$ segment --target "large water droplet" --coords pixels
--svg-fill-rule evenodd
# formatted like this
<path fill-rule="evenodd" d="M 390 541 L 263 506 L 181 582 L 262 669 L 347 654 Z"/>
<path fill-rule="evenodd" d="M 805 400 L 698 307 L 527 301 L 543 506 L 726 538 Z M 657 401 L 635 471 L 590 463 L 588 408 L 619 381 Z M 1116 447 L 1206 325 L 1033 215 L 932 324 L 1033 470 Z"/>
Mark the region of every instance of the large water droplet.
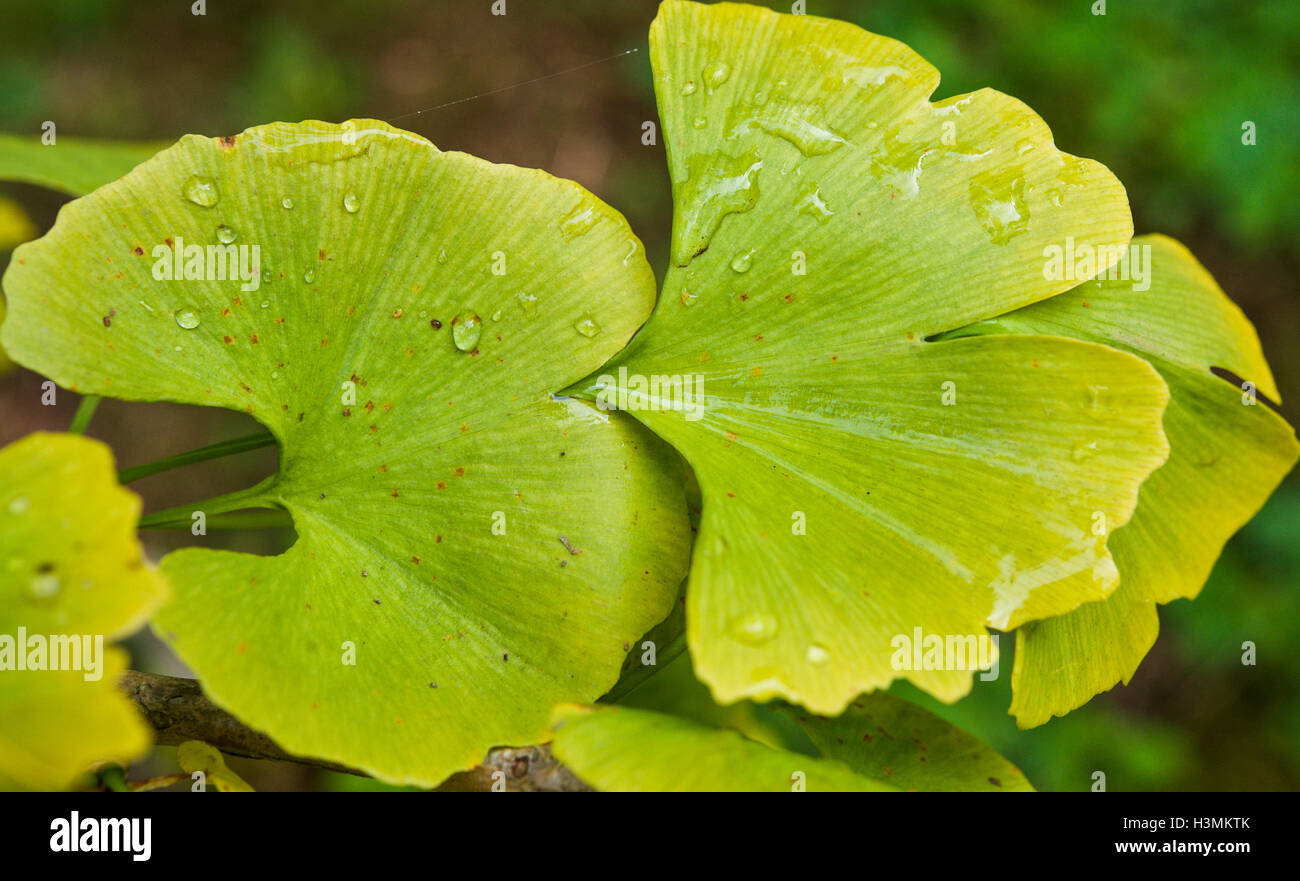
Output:
<path fill-rule="evenodd" d="M 733 271 L 740 273 L 745 273 L 750 269 L 755 249 L 751 248 L 746 251 L 737 253 L 733 258 L 730 265 Z"/>
<path fill-rule="evenodd" d="M 234 242 L 237 237 L 235 232 L 227 226 L 223 224 L 218 226 L 216 232 L 218 240 L 223 244 L 229 244 Z"/>
<path fill-rule="evenodd" d="M 750 211 L 759 199 L 758 174 L 764 165 L 756 150 L 751 149 L 738 158 L 721 153 L 692 155 L 687 161 L 688 177 L 674 184 L 674 203 L 682 207 L 674 224 L 672 254 L 675 265 L 684 266 L 706 248 L 725 215 Z"/>
<path fill-rule="evenodd" d="M 595 336 L 600 332 L 600 328 L 590 315 L 587 315 L 574 324 L 574 329 L 580 334 L 585 337 L 591 338 Z"/>
<path fill-rule="evenodd" d="M 969 189 L 971 206 L 978 220 L 995 244 L 1004 245 L 1016 236 L 1027 232 L 1029 228 L 1029 210 L 1025 200 L 1025 180 L 1017 168 L 1007 171 L 991 171 L 978 175 L 971 180 Z"/>
<path fill-rule="evenodd" d="M 584 202 L 580 204 L 560 222 L 559 228 L 565 240 L 571 240 L 586 233 L 592 229 L 598 220 L 594 204 Z"/>
<path fill-rule="evenodd" d="M 349 193 L 343 197 L 342 203 L 345 210 L 350 213 L 356 213 L 359 208 L 359 201 L 356 195 Z"/>
<path fill-rule="evenodd" d="M 802 186 L 800 200 L 795 204 L 800 214 L 809 214 L 820 223 L 826 223 L 834 213 L 824 198 L 817 184 L 811 183 Z"/>
<path fill-rule="evenodd" d="M 456 316 L 452 322 L 453 342 L 458 350 L 468 352 L 474 349 L 481 336 L 481 320 L 477 314 L 469 313 Z"/>
<path fill-rule="evenodd" d="M 214 206 L 219 200 L 219 194 L 216 183 L 212 178 L 199 175 L 191 175 L 184 183 L 182 187 L 182 195 L 191 202 L 205 208 Z"/>
<path fill-rule="evenodd" d="M 756 612 L 751 612 L 742 615 L 732 620 L 729 626 L 729 633 L 736 640 L 747 645 L 756 646 L 761 645 L 771 640 L 778 631 L 778 623 L 772 616 Z"/>
<path fill-rule="evenodd" d="M 196 329 L 201 321 L 198 312 L 191 308 L 183 308 L 176 311 L 175 316 L 176 323 L 182 328 L 188 330 Z"/>
<path fill-rule="evenodd" d="M 801 104 L 775 97 L 762 106 L 741 103 L 728 110 L 726 138 L 733 139 L 756 129 L 787 140 L 807 156 L 828 154 L 849 142 L 826 123 L 824 106 L 819 103 Z"/>

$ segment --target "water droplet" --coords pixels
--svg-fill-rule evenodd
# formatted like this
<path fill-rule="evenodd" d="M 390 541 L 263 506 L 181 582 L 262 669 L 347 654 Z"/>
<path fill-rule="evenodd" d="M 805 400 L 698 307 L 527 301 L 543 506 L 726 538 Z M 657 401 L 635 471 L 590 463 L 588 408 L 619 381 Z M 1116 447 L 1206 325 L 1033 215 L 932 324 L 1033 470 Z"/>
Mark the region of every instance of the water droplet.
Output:
<path fill-rule="evenodd" d="M 739 642 L 752 646 L 761 645 L 771 640 L 778 631 L 778 624 L 775 618 L 758 612 L 750 612 L 736 618 L 730 623 L 729 630 L 730 635 Z"/>
<path fill-rule="evenodd" d="M 707 125 L 707 117 L 696 117 L 693 122 L 693 127 L 696 129 L 704 129 Z"/>
<path fill-rule="evenodd" d="M 52 598 L 57 595 L 61 587 L 60 579 L 54 573 L 42 573 L 33 576 L 30 580 L 28 586 L 28 592 L 33 598 L 42 600 Z"/>
<path fill-rule="evenodd" d="M 265 300 L 260 303 L 260 308 L 265 309 L 271 305 L 269 300 Z"/>
<path fill-rule="evenodd" d="M 294 204 L 290 197 L 287 196 L 282 199 L 281 204 L 284 209 L 292 209 Z"/>
<path fill-rule="evenodd" d="M 262 279 L 263 283 L 270 283 L 272 280 L 272 273 L 269 268 L 262 271 Z"/>
<path fill-rule="evenodd" d="M 527 293 L 522 291 L 517 293 L 516 298 L 520 303 L 524 313 L 528 316 L 536 315 L 538 298 L 535 294 Z"/>
<path fill-rule="evenodd" d="M 747 251 L 737 253 L 733 258 L 730 265 L 733 271 L 740 273 L 745 273 L 750 269 L 755 249 L 752 248 Z"/>
<path fill-rule="evenodd" d="M 574 329 L 584 337 L 591 338 L 597 335 L 600 331 L 599 327 L 590 315 L 587 315 L 574 324 Z"/>
<path fill-rule="evenodd" d="M 308 284 L 312 284 L 315 279 L 315 275 L 314 270 L 307 270 L 303 276 L 303 281 Z"/>
<path fill-rule="evenodd" d="M 445 263 L 448 258 L 447 250 L 441 249 L 436 259 L 437 263 L 441 264 Z"/>
<path fill-rule="evenodd" d="M 724 62 L 719 61 L 711 64 L 704 70 L 704 79 L 710 90 L 716 89 L 726 82 L 729 77 L 731 70 L 730 66 Z"/>
<path fill-rule="evenodd" d="M 580 204 L 560 222 L 559 228 L 565 240 L 571 240 L 586 233 L 592 229 L 599 218 L 596 213 L 594 204 L 584 202 Z"/>
<path fill-rule="evenodd" d="M 349 193 L 343 197 L 342 203 L 345 210 L 350 213 L 357 213 L 359 206 L 359 199 L 353 194 Z"/>
<path fill-rule="evenodd" d="M 477 314 L 469 313 L 456 316 L 452 322 L 453 341 L 457 349 L 467 352 L 474 349 L 481 335 L 481 320 Z"/>
<path fill-rule="evenodd" d="M 1023 156 L 1033 151 L 1036 147 L 1036 143 L 1032 138 L 1026 137 L 1017 142 L 1014 148 L 1017 156 Z"/>
<path fill-rule="evenodd" d="M 498 309 L 491 315 L 491 319 L 494 323 L 500 321 L 503 315 L 503 309 Z"/>
<path fill-rule="evenodd" d="M 726 214 L 747 212 L 753 208 L 759 197 L 758 174 L 764 165 L 756 150 L 752 149 L 737 158 L 724 153 L 696 154 L 687 159 L 688 177 L 674 184 L 674 203 L 683 207 L 674 224 L 672 254 L 676 266 L 685 266 L 698 254 L 705 250 Z"/>
<path fill-rule="evenodd" d="M 226 225 L 223 224 L 218 226 L 216 232 L 218 240 L 223 244 L 228 244 L 233 243 L 236 239 L 236 233 Z"/>
<path fill-rule="evenodd" d="M 690 289 L 683 288 L 679 295 L 679 301 L 683 307 L 687 307 L 693 305 L 698 299 L 698 294 L 689 290 Z"/>
<path fill-rule="evenodd" d="M 978 220 L 995 244 L 1003 245 L 1016 236 L 1029 231 L 1029 210 L 1025 200 L 1025 181 L 1018 168 L 1005 171 L 989 171 L 972 178 L 969 189 L 971 206 Z"/>
<path fill-rule="evenodd" d="M 830 659 L 830 653 L 823 647 L 817 644 L 811 644 L 806 648 L 805 658 L 808 663 L 819 666 L 826 664 Z"/>
<path fill-rule="evenodd" d="M 1075 461 L 1081 461 L 1094 457 L 1098 452 L 1098 441 L 1094 440 L 1077 444 L 1073 448 L 1071 452 L 1071 458 Z"/>
<path fill-rule="evenodd" d="M 182 187 L 182 193 L 184 197 L 195 204 L 205 208 L 214 206 L 219 200 L 219 194 L 216 183 L 212 178 L 199 175 L 191 175 L 184 183 Z"/>
<path fill-rule="evenodd" d="M 827 124 L 824 106 L 820 103 L 802 104 L 775 97 L 762 105 L 739 103 L 727 112 L 726 138 L 734 139 L 757 130 L 782 138 L 794 145 L 806 156 L 821 155 L 829 153 L 850 142 Z"/>
<path fill-rule="evenodd" d="M 684 84 L 681 90 L 681 94 L 684 96 L 689 96 L 694 94 L 696 90 L 696 85 L 694 81 L 689 81 Z"/>
<path fill-rule="evenodd" d="M 813 217 L 820 223 L 826 223 L 834 213 L 825 200 L 817 184 L 810 183 L 803 186 L 801 190 L 801 197 L 796 206 L 800 214 L 807 214 Z"/>
<path fill-rule="evenodd" d="M 196 310 L 189 308 L 183 308 L 175 312 L 175 321 L 182 329 L 191 330 L 197 328 L 200 322 L 200 318 Z"/>
<path fill-rule="evenodd" d="M 8 512 L 13 515 L 19 515 L 26 512 L 30 506 L 28 499 L 24 497 L 17 497 L 12 499 L 7 507 Z"/>

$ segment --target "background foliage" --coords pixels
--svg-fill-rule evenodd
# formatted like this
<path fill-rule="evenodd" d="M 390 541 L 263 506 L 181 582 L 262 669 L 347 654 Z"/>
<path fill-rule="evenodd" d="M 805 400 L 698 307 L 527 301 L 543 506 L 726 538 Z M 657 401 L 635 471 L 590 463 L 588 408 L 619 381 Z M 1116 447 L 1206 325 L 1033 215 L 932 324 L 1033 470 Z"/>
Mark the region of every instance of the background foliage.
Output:
<path fill-rule="evenodd" d="M 37 134 L 48 118 L 62 135 L 167 140 L 188 132 L 225 135 L 265 121 L 373 115 L 425 135 L 440 146 L 571 177 L 626 214 L 662 277 L 672 214 L 663 146 L 642 146 L 641 123 L 656 118 L 645 42 L 655 0 L 549 2 L 510 0 L 507 17 L 491 17 L 488 0 L 424 3 L 387 0 L 210 3 L 207 17 L 193 17 L 187 3 L 128 3 L 121 0 L 12 0 L 0 8 L 0 129 Z M 1245 4 L 1193 0 L 1109 2 L 1106 17 L 1091 16 L 1088 2 L 929 0 L 808 0 L 809 13 L 839 17 L 906 42 L 945 74 L 936 98 L 990 86 L 1022 98 L 1046 119 L 1062 149 L 1103 161 L 1126 183 L 1137 230 L 1179 236 L 1255 322 L 1293 424 L 1300 420 L 1300 173 L 1292 152 L 1300 137 L 1300 6 L 1286 0 Z M 898 688 L 973 732 L 1022 768 L 1039 789 L 1086 789 L 1093 769 L 1107 771 L 1110 789 L 1297 789 L 1300 783 L 1300 668 L 1288 652 L 1300 639 L 1295 593 L 1300 564 L 1300 479 L 1293 475 L 1227 549 L 1199 600 L 1164 607 L 1161 636 L 1132 683 L 1038 729 L 1019 733 L 1008 715 L 1011 640 L 1003 640 L 1003 676 L 951 708 Z M 111 443 L 124 466 L 255 430 L 250 419 L 215 409 L 105 401 L 90 433 Z M 244 487 L 275 470 L 274 454 L 264 450 L 135 483 L 149 510 Z M 72 393 L 43 408 L 36 375 L 17 369 L 0 377 L 0 444 L 40 428 L 65 430 L 77 403 Z M 259 789 L 370 785 L 297 768 L 231 765 Z M 43 232 L 64 198 L 31 186 L 0 186 L 0 196 L 18 200 Z M 641 52 L 565 75 L 401 120 L 403 114 L 571 68 L 633 47 Z M 209 536 L 205 544 L 267 553 L 289 544 L 293 536 L 236 536 Z M 176 673 L 175 661 L 142 637 L 130 645 L 137 667 Z M 148 537 L 151 557 L 193 540 L 185 534 Z M 1260 646 L 1259 667 L 1241 667 L 1239 643 L 1249 638 Z M 1258 125 L 1257 147 L 1239 142 L 1244 119 Z"/>

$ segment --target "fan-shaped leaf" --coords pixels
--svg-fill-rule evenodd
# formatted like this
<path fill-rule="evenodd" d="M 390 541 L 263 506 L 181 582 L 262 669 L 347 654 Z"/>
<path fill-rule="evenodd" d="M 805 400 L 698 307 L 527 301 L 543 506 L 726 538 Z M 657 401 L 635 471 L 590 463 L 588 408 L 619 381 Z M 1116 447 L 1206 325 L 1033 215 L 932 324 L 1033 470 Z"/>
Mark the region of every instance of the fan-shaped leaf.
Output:
<path fill-rule="evenodd" d="M 1098 268 L 1109 266 L 1132 230 L 1124 189 L 1103 166 L 1057 152 L 1045 124 L 1020 102 L 990 90 L 930 103 L 939 74 L 904 45 L 837 22 L 729 4 L 706 6 L 669 0 L 651 28 L 652 59 L 674 190 L 673 264 L 653 318 L 622 354 L 582 386 L 584 395 L 628 410 L 683 452 L 699 476 L 705 504 L 688 594 L 688 640 L 697 671 L 720 701 L 781 696 L 823 713 L 838 713 L 855 695 L 904 676 L 947 701 L 969 690 L 970 669 L 901 669 L 893 663 L 897 638 L 974 636 L 1065 611 L 1113 591 L 1116 572 L 1096 523 L 1123 524 L 1135 505 L 1138 485 L 1168 454 L 1159 422 L 1168 392 L 1150 365 L 1109 347 L 1052 337 L 1005 336 L 931 343 L 925 337 L 1061 293 L 1073 282 L 1044 278 L 1044 247 L 1069 237 L 1100 252 Z"/>
<path fill-rule="evenodd" d="M 189 136 L 116 182 L 65 208 L 50 235 L 17 251 L 5 281 L 12 300 L 3 338 L 14 358 L 70 387 L 127 398 L 175 400 L 245 410 L 267 425 L 281 445 L 280 473 L 255 488 L 200 506 L 206 514 L 243 507 L 282 507 L 292 514 L 299 539 L 285 554 L 270 558 L 198 549 L 176 551 L 162 563 L 179 595 L 157 624 L 217 701 L 288 749 L 351 765 L 388 781 L 429 785 L 479 760 L 492 745 L 533 742 L 546 733 L 551 705 L 563 700 L 593 700 L 613 684 L 630 642 L 666 615 L 683 574 L 689 533 L 673 454 L 635 423 L 550 394 L 602 363 L 642 324 L 654 300 L 652 274 L 622 217 L 573 183 L 451 152 L 377 121 L 269 125 L 224 140 Z M 205 272 L 208 246 L 258 246 L 232 282 Z M 200 279 L 160 282 L 154 275 L 194 246 Z"/>
<path fill-rule="evenodd" d="M 126 174 L 137 165 L 168 146 L 171 142 L 121 142 L 60 136 L 52 143 L 44 143 L 39 135 L 22 135 L 3 133 L 0 137 L 0 179 L 35 184 L 76 196 L 83 195 Z"/>
<path fill-rule="evenodd" d="M 70 785 L 95 762 L 130 760 L 149 748 L 149 730 L 113 684 L 126 665 L 125 652 L 104 645 L 137 629 L 168 595 L 164 581 L 143 560 L 134 534 L 140 500 L 116 484 L 111 453 L 102 443 L 71 435 L 35 433 L 0 450 L 0 788 L 61 789 Z"/>
<path fill-rule="evenodd" d="M 1163 423 L 1171 445 L 1170 459 L 1142 485 L 1137 512 L 1110 542 L 1122 582 L 1107 601 L 1085 604 L 1070 614 L 1026 625 L 1018 632 L 1012 710 L 1021 726 L 1030 727 L 1072 710 L 1121 681 L 1127 683 L 1154 642 L 1158 626 L 1155 604 L 1196 597 L 1227 540 L 1259 509 L 1300 455 L 1293 429 L 1258 396 L 1278 400 L 1278 393 L 1252 325 L 1180 243 L 1160 235 L 1135 238 L 1136 272 L 1127 260 L 1112 277 L 1085 283 L 1069 292 L 968 330 L 975 332 L 1059 334 L 1108 344 L 1143 357 L 1158 369 L 1172 392 Z M 1234 387 L 1212 372 L 1217 367 L 1250 384 L 1248 389 Z"/>

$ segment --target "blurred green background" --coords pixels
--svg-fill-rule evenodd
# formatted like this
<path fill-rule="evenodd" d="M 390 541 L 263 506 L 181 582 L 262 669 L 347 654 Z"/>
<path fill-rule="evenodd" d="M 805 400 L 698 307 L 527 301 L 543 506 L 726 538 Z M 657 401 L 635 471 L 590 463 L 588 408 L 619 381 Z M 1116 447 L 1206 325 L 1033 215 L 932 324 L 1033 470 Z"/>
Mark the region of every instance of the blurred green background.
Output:
<path fill-rule="evenodd" d="M 393 120 L 441 146 L 573 178 L 625 213 L 662 276 L 671 219 L 670 191 L 662 147 L 641 144 L 642 121 L 656 119 L 645 37 L 657 4 L 651 0 L 508 0 L 506 16 L 491 15 L 491 0 L 290 2 L 209 0 L 206 16 L 192 16 L 190 3 L 110 0 L 5 0 L 0 6 L 0 130 L 39 136 L 43 120 L 55 121 L 59 134 L 149 140 L 198 133 L 223 136 L 266 121 L 369 116 Z M 1061 149 L 1105 162 L 1126 183 L 1138 232 L 1165 232 L 1184 241 L 1256 324 L 1293 424 L 1300 418 L 1300 163 L 1300 2 L 1109 1 L 1106 16 L 1092 15 L 1090 0 L 1062 2 L 939 0 L 807 0 L 807 12 L 848 20 L 910 44 L 944 73 L 937 98 L 990 86 L 1023 99 L 1047 120 Z M 1162 634 L 1132 683 L 1034 731 L 1018 732 L 1008 715 L 1010 656 L 998 681 L 979 685 L 970 699 L 938 710 L 1001 749 L 1042 789 L 1087 790 L 1094 770 L 1106 771 L 1110 790 L 1300 790 L 1300 666 L 1288 646 L 1300 646 L 1300 618 L 1294 607 L 1300 560 L 1300 481 L 1293 473 L 1260 514 L 1231 542 L 1199 600 L 1162 608 Z M 90 433 L 111 443 L 125 466 L 256 430 L 242 414 L 171 405 L 104 402 Z M 264 450 L 147 479 L 135 485 L 151 510 L 248 486 L 275 469 L 274 452 Z M 40 376 L 14 369 L 0 376 L 0 445 L 36 429 L 66 429 L 78 400 L 67 392 L 53 408 L 40 405 Z M 355 788 L 370 783 L 286 765 L 234 761 L 231 765 L 259 788 Z M 32 187 L 0 184 L 0 221 L 18 203 L 42 232 L 65 199 Z M 210 535 L 208 543 L 266 553 L 287 545 L 292 535 Z M 132 642 L 137 667 L 165 672 L 178 668 L 146 634 Z M 191 540 L 186 536 L 148 536 L 152 556 Z M 631 50 L 639 52 L 503 91 L 494 91 Z M 1240 645 L 1247 639 L 1259 645 L 1258 666 L 1242 666 Z M 1241 144 L 1245 121 L 1256 125 L 1257 144 Z M 407 113 L 485 93 L 493 93 L 414 116 Z M 160 772 L 173 770 L 165 753 L 154 760 Z"/>

